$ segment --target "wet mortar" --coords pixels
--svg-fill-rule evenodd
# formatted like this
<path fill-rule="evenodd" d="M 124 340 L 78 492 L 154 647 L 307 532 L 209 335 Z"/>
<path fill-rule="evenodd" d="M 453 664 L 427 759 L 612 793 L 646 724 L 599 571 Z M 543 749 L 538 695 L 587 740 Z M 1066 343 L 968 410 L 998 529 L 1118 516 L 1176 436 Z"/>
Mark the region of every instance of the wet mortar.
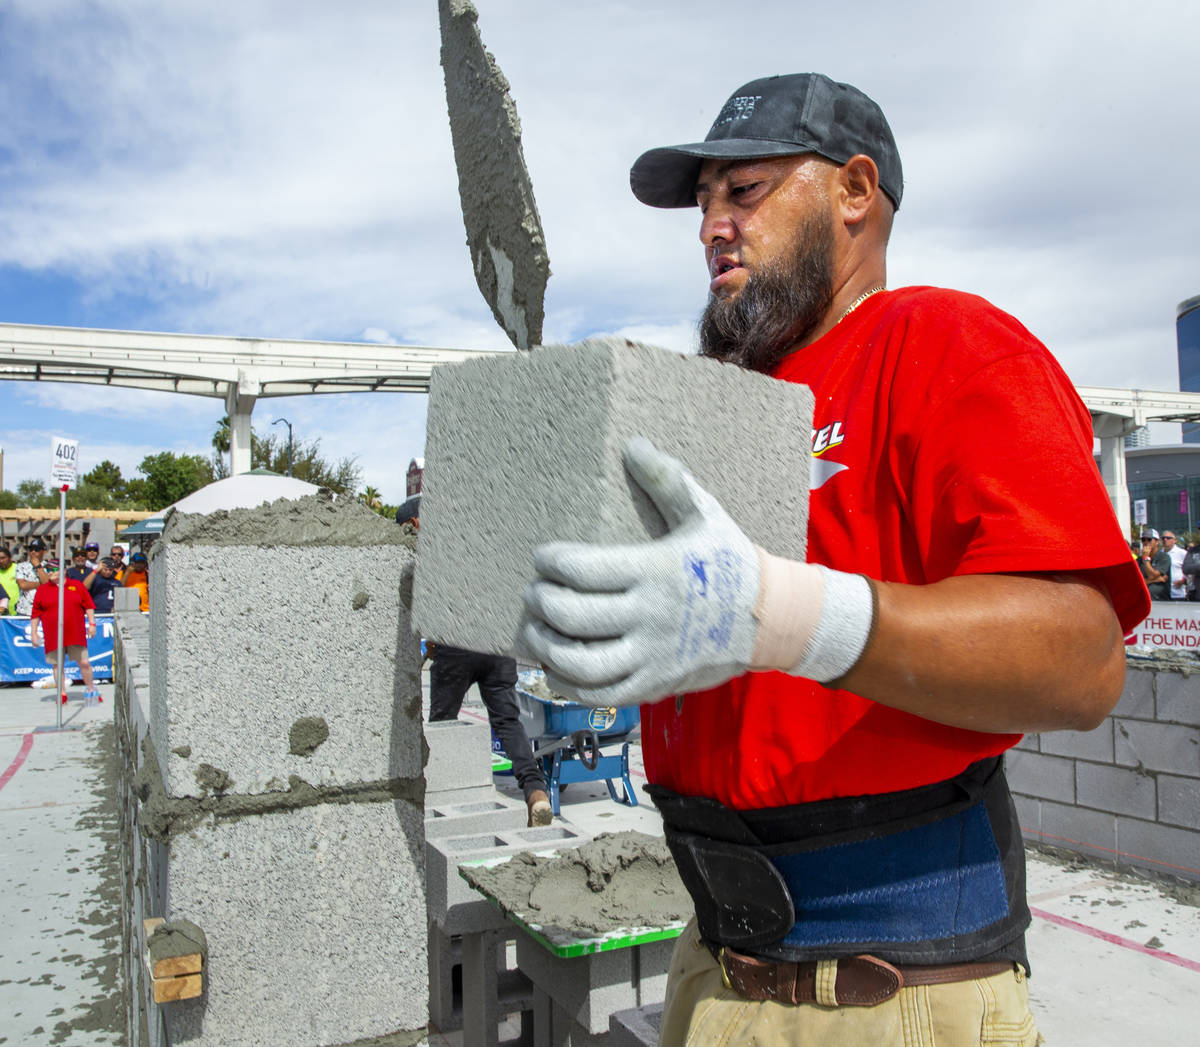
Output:
<path fill-rule="evenodd" d="M 326 719 L 319 717 L 299 717 L 292 725 L 289 732 L 289 752 L 293 755 L 308 757 L 329 738 L 329 729 Z"/>
<path fill-rule="evenodd" d="M 473 886 L 493 898 L 503 911 L 514 914 L 549 935 L 573 940 L 603 936 L 635 928 L 661 927 L 686 922 L 695 911 L 664 840 L 635 831 L 601 835 L 586 844 L 544 857 L 525 851 L 495 866 L 462 866 L 462 875 Z"/>

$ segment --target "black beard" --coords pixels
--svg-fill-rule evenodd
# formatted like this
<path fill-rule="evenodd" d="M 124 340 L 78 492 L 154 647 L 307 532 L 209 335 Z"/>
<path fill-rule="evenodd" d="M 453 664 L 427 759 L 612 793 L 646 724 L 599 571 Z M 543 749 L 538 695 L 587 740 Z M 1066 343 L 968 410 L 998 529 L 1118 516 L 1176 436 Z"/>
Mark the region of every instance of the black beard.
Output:
<path fill-rule="evenodd" d="M 818 215 L 808 218 L 795 237 L 789 256 L 752 274 L 741 292 L 731 300 L 711 295 L 699 324 L 700 354 L 736 364 L 751 370 L 769 374 L 795 343 L 807 337 L 825 317 L 833 301 L 833 227 L 828 216 Z"/>

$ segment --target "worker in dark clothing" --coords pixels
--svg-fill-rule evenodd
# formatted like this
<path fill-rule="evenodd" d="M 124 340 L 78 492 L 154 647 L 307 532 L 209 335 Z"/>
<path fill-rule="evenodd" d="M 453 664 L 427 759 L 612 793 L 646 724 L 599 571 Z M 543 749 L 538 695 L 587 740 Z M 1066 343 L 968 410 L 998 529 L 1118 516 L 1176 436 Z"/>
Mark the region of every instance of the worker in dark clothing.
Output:
<path fill-rule="evenodd" d="M 525 796 L 529 826 L 546 826 L 552 822 L 552 811 L 540 762 L 534 755 L 529 739 L 520 720 L 515 694 L 517 674 L 514 658 L 479 653 L 438 644 L 432 648 L 430 722 L 455 719 L 460 711 L 465 693 L 473 683 L 478 685 L 491 727 L 512 763 L 514 775 Z"/>

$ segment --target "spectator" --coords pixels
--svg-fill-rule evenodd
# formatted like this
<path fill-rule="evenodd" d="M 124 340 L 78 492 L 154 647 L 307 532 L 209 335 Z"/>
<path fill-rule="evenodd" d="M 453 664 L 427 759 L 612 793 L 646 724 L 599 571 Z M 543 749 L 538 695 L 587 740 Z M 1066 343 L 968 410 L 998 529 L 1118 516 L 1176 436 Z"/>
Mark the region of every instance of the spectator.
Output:
<path fill-rule="evenodd" d="M 87 566 L 86 556 L 84 550 L 77 548 L 72 550 L 71 565 L 66 572 L 67 578 L 73 579 L 82 582 L 91 572 Z"/>
<path fill-rule="evenodd" d="M 139 592 L 140 610 L 145 612 L 149 610 L 148 589 L 147 558 L 144 553 L 137 552 L 131 555 L 130 565 L 126 568 L 122 582 L 125 587 L 136 588 Z"/>
<path fill-rule="evenodd" d="M 114 544 L 110 552 L 110 557 L 116 561 L 116 576 L 119 580 L 123 580 L 126 567 L 125 560 L 125 552 L 124 547 L 118 544 Z"/>
<path fill-rule="evenodd" d="M 1151 595 L 1151 599 L 1157 601 L 1170 600 L 1171 559 L 1161 548 L 1159 532 L 1152 528 L 1145 528 L 1142 533 L 1142 556 L 1139 564 Z"/>
<path fill-rule="evenodd" d="M 99 558 L 100 548 L 99 543 L 94 541 L 90 541 L 85 544 L 85 556 L 87 569 L 92 572 L 98 571 L 100 566 Z"/>
<path fill-rule="evenodd" d="M 113 609 L 113 590 L 123 587 L 121 581 L 116 578 L 116 561 L 109 556 L 99 562 L 99 569 L 88 574 L 83 583 L 88 590 L 95 604 L 96 611 L 100 613 L 111 613 Z"/>
<path fill-rule="evenodd" d="M 78 580 L 69 578 L 63 584 L 63 603 L 62 640 L 65 658 L 69 658 L 78 665 L 85 687 L 85 700 L 99 699 L 86 646 L 87 640 L 95 635 L 94 603 L 86 588 Z M 64 679 L 58 675 L 58 611 L 59 589 L 56 582 L 46 582 L 38 587 L 33 600 L 30 636 L 32 646 L 36 648 L 44 641 L 46 661 L 55 666 L 56 681 L 62 701 L 66 701 Z"/>
<path fill-rule="evenodd" d="M 1200 602 L 1200 534 L 1197 534 L 1187 548 L 1182 570 L 1185 576 L 1187 587 L 1187 600 L 1194 602 Z"/>
<path fill-rule="evenodd" d="M 12 559 L 11 551 L 7 545 L 0 545 L 0 588 L 5 593 L 6 607 L 5 614 L 15 614 L 20 592 L 16 577 L 16 566 Z"/>
<path fill-rule="evenodd" d="M 31 616 L 36 591 L 40 585 L 56 579 L 57 574 L 48 570 L 44 563 L 46 548 L 44 541 L 40 538 L 34 537 L 28 544 L 27 559 L 16 565 L 16 579 L 20 592 L 15 614 L 21 616 Z"/>
<path fill-rule="evenodd" d="M 1181 567 L 1186 557 L 1186 551 L 1177 543 L 1176 534 L 1165 530 L 1162 534 L 1163 551 L 1167 554 L 1171 562 L 1170 579 L 1170 599 L 1186 599 L 1186 580 Z"/>

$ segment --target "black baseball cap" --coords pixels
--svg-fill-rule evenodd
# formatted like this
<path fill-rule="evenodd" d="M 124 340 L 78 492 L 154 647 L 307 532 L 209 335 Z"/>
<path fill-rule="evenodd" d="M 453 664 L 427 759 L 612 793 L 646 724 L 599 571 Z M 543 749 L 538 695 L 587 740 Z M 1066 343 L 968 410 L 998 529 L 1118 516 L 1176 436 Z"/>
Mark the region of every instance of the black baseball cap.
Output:
<path fill-rule="evenodd" d="M 650 149 L 635 161 L 630 174 L 631 189 L 638 200 L 651 206 L 673 208 L 696 206 L 694 187 L 704 159 L 746 159 L 816 153 L 841 165 L 857 154 L 868 155 L 878 167 L 881 186 L 898 211 L 904 186 L 902 168 L 896 143 L 882 110 L 873 100 L 853 86 L 836 82 L 823 74 L 807 73 L 767 77 L 746 83 L 727 100 L 703 142 Z"/>
<path fill-rule="evenodd" d="M 46 549 L 46 545 L 42 539 L 35 537 L 30 540 L 28 544 L 28 549 L 43 551 Z"/>

